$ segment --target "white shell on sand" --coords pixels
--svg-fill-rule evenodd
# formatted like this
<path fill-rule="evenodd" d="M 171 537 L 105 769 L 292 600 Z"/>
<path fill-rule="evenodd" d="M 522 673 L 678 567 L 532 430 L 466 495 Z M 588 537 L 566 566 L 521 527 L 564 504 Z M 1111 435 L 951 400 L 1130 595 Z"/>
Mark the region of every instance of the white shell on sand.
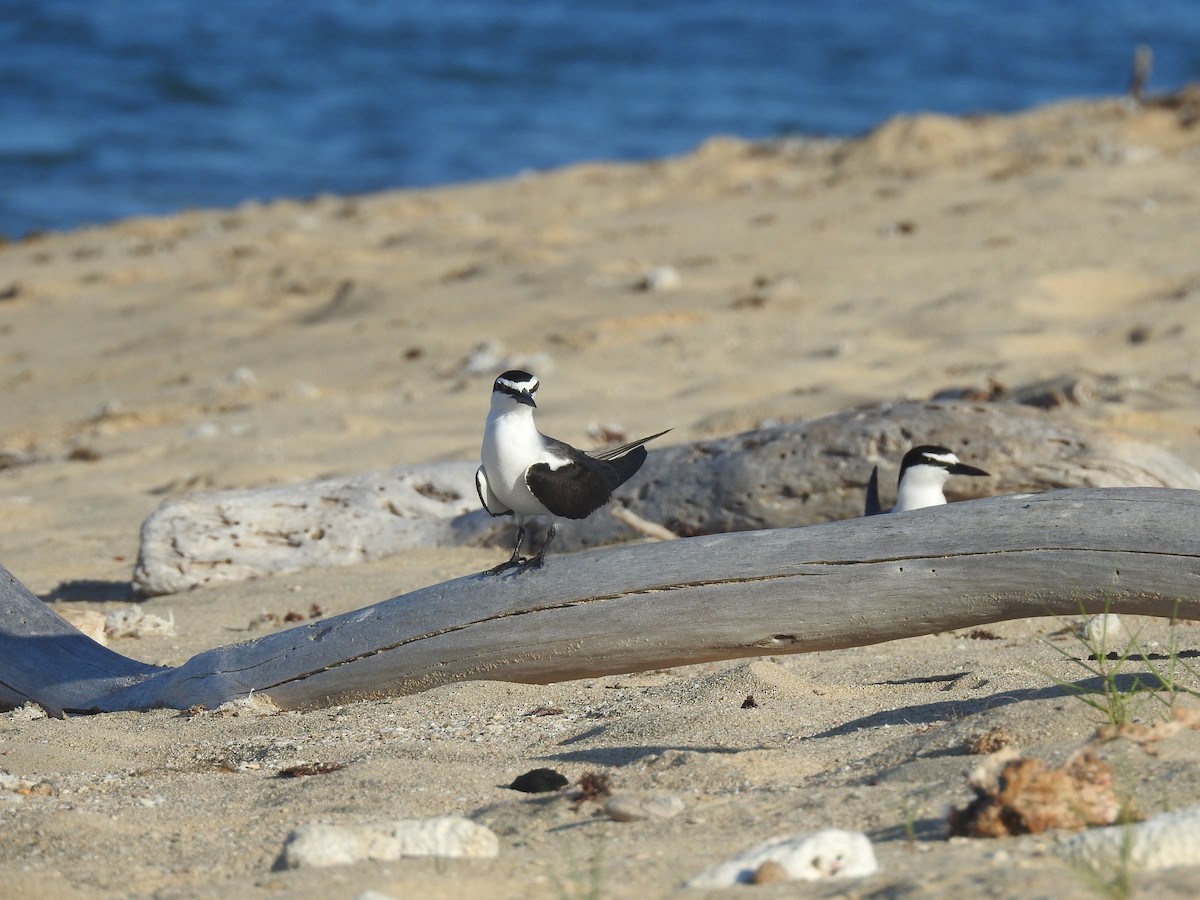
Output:
<path fill-rule="evenodd" d="M 815 881 L 830 878 L 866 877 L 879 871 L 870 840 L 863 833 L 836 829 L 827 829 L 807 835 L 778 837 L 753 847 L 724 863 L 711 867 L 687 882 L 687 888 L 717 888 L 752 883 L 759 868 L 765 863 L 772 862 L 782 867 L 791 880 Z"/>
<path fill-rule="evenodd" d="M 1200 865 L 1200 805 L 1176 812 L 1158 814 L 1145 822 L 1094 829 L 1075 835 L 1055 848 L 1057 854 L 1071 864 L 1101 872 L 1109 872 L 1127 863 L 1135 871 L 1145 871 L 1175 867 Z"/>
<path fill-rule="evenodd" d="M 660 792 L 622 792 L 611 795 L 604 805 L 604 812 L 614 820 L 626 822 L 650 819 L 664 819 L 674 817 L 684 810 L 685 805 L 681 799 L 672 794 Z"/>
<path fill-rule="evenodd" d="M 321 823 L 302 825 L 293 830 L 285 842 L 282 857 L 283 867 L 328 866 L 370 860 L 394 860 L 406 857 L 495 857 L 498 853 L 498 838 L 486 827 L 457 816 L 443 816 L 424 820 L 404 820 L 357 826 L 343 826 Z"/>

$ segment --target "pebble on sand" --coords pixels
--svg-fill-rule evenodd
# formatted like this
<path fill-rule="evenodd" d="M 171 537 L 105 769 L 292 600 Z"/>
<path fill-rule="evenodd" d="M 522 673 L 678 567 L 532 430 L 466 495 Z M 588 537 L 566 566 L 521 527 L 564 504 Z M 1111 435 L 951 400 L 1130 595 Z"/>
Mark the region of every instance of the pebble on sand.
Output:
<path fill-rule="evenodd" d="M 682 284 L 682 277 L 677 269 L 671 266 L 659 266 L 646 273 L 636 286 L 639 290 L 658 292 L 676 289 Z"/>
<path fill-rule="evenodd" d="M 877 873 L 878 867 L 872 845 L 864 833 L 837 829 L 827 829 L 807 835 L 778 837 L 752 847 L 727 862 L 711 867 L 687 882 L 686 887 L 708 889 L 755 883 L 758 876 L 773 882 L 785 873 L 788 880 L 814 881 L 835 878 L 865 877 Z"/>
<path fill-rule="evenodd" d="M 287 837 L 277 868 L 323 867 L 369 860 L 389 861 L 406 857 L 487 858 L 498 856 L 498 839 L 490 829 L 458 816 L 443 816 L 422 820 L 404 820 L 355 826 L 344 826 L 322 823 L 312 823 L 299 826 Z"/>
<path fill-rule="evenodd" d="M 652 819 L 663 819 L 675 817 L 685 809 L 685 805 L 681 799 L 674 795 L 663 792 L 622 792 L 611 795 L 604 804 L 604 812 L 615 821 L 629 822 Z"/>

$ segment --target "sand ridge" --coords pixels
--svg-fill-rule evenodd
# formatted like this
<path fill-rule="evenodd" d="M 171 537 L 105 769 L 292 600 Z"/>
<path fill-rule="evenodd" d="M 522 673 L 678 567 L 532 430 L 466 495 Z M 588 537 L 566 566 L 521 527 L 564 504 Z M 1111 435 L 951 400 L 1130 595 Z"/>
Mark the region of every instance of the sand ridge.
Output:
<path fill-rule="evenodd" d="M 59 608 L 124 609 L 141 521 L 164 499 L 190 489 L 251 487 L 426 461 L 476 458 L 492 377 L 510 362 L 537 362 L 541 427 L 582 447 L 592 425 L 643 433 L 673 424 L 678 442 L 963 386 L 1022 385 L 1065 374 L 1103 377 L 1102 396 L 1051 414 L 1159 442 L 1200 468 L 1196 313 L 1200 288 L 1194 226 L 1200 201 L 1200 140 L 1185 96 L 1176 106 L 1137 107 L 1118 100 L 1060 104 L 1009 117 L 896 119 L 859 142 L 712 140 L 685 157 L 635 165 L 592 163 L 506 181 L 365 196 L 254 203 L 26 239 L 0 247 L 0 374 L 6 400 L 0 447 L 0 530 L 6 567 Z M 968 801 L 966 738 L 1002 725 L 1029 751 L 1058 764 L 1094 736 L 1096 714 L 1054 685 L 1087 673 L 1053 648 L 1081 652 L 1052 619 L 995 625 L 989 638 L 953 633 L 840 652 L 727 663 L 541 687 L 476 683 L 334 709 L 269 717 L 164 711 L 62 720 L 0 715 L 0 770 L 50 783 L 49 793 L 0 793 L 0 871 L 12 896 L 353 896 L 364 890 L 435 897 L 557 897 L 588 886 L 596 857 L 603 896 L 669 896 L 704 866 L 776 834 L 830 827 L 864 829 L 876 843 L 882 872 L 862 883 L 810 887 L 814 897 L 893 893 L 1087 897 L 1087 884 L 1046 853 L 1054 838 L 946 842 L 944 809 Z M 117 651 L 171 665 L 201 650 L 284 627 L 287 612 L 335 614 L 494 564 L 502 549 L 421 550 L 369 565 L 255 581 L 147 601 L 146 611 L 174 615 L 177 633 L 116 641 Z M 496 861 L 369 863 L 336 870 L 272 872 L 285 835 L 299 821 L 355 822 L 456 813 L 476 818 L 501 836 Z M 545 764 L 573 778 L 598 769 L 624 789 L 672 791 L 688 809 L 665 823 L 612 823 L 593 804 L 523 797 L 503 788 L 520 772 Z M 1200 739 L 1188 731 L 1161 743 L 1155 756 L 1121 739 L 1099 749 L 1147 812 L 1199 803 Z M 330 775 L 278 780 L 278 769 L 303 762 L 345 763 Z M 1147 890 L 1189 897 L 1189 879 L 1170 873 L 1144 877 Z M 667 265 L 680 275 L 672 289 L 645 290 L 646 275 Z M 1166 625 L 1144 622 L 1142 640 L 1168 646 Z M 1194 628 L 1180 626 L 1181 647 L 1196 649 Z"/>

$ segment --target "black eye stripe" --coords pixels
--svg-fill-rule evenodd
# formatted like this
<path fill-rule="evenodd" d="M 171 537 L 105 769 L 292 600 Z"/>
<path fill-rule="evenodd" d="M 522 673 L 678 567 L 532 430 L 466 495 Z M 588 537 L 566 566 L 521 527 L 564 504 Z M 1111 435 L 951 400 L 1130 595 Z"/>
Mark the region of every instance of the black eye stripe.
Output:
<path fill-rule="evenodd" d="M 928 458 L 930 454 L 945 456 L 952 453 L 951 449 L 938 445 L 920 445 L 909 450 L 902 459 L 901 466 L 901 471 L 916 465 L 925 465 L 944 468 L 954 464 Z"/>

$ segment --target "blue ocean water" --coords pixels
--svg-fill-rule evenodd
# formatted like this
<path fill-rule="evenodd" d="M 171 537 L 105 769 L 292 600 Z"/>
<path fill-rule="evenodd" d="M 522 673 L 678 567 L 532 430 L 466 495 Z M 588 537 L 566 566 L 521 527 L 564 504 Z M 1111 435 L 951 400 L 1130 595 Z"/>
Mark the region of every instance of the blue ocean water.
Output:
<path fill-rule="evenodd" d="M 972 3 L 961 0 L 463 0 L 258 0 L 200 3 L 177 0 L 0 0 L 0 236 L 69 228 L 131 215 L 325 192 L 357 192 L 497 177 L 584 160 L 637 160 L 684 152 L 711 135 L 857 134 L 896 113 L 1011 111 L 1055 99 L 1124 92 L 1135 45 L 1151 45 L 1156 56 L 1150 90 L 1171 90 L 1200 77 L 1200 4 L 1195 0 L 1023 0 Z"/>

